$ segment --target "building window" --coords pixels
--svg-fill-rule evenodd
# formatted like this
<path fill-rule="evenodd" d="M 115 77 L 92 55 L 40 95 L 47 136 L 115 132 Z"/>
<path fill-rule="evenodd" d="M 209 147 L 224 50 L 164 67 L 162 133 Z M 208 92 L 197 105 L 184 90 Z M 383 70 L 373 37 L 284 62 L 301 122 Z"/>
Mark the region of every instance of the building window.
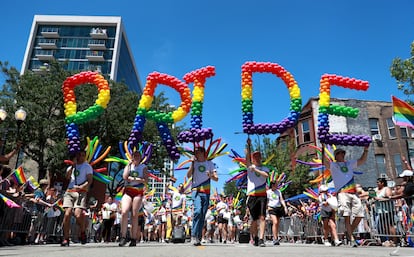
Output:
<path fill-rule="evenodd" d="M 297 146 L 300 144 L 299 139 L 299 135 L 297 126 L 295 126 L 294 131 L 295 135 L 295 139 L 296 145 Z"/>
<path fill-rule="evenodd" d="M 376 156 L 375 154 L 376 166 L 377 170 L 377 174 L 379 174 L 379 177 L 382 177 L 386 175 L 385 157 L 385 155 L 381 154 L 377 154 Z"/>
<path fill-rule="evenodd" d="M 389 135 L 390 138 L 396 138 L 396 132 L 394 123 L 392 119 L 393 118 L 388 118 L 386 121 L 387 123 Z"/>
<path fill-rule="evenodd" d="M 409 138 L 409 135 L 407 127 L 400 127 L 401 138 Z"/>
<path fill-rule="evenodd" d="M 309 142 L 311 141 L 310 134 L 309 121 L 305 121 L 307 120 L 303 121 L 302 122 L 302 128 L 303 138 L 303 142 Z"/>
<path fill-rule="evenodd" d="M 376 118 L 369 118 L 369 123 L 371 134 L 372 135 L 380 134 L 379 127 L 378 119 Z"/>
<path fill-rule="evenodd" d="M 403 171 L 403 168 L 401 160 L 401 154 L 396 154 L 393 156 L 395 167 L 394 174 L 392 175 L 396 176 Z"/>

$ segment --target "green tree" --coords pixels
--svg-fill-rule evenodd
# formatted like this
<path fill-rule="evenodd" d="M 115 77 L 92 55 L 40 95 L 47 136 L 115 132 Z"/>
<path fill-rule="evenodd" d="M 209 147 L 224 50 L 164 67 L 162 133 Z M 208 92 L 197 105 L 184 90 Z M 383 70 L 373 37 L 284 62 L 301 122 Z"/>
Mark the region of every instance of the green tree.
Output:
<path fill-rule="evenodd" d="M 398 89 L 402 91 L 405 95 L 409 96 L 414 93 L 414 41 L 410 46 L 410 57 L 406 59 L 403 59 L 399 57 L 394 58 L 390 68 L 391 76 L 396 79 Z"/>
<path fill-rule="evenodd" d="M 269 165 L 274 167 L 279 174 L 284 173 L 287 175 L 287 181 L 291 181 L 291 182 L 283 194 L 288 197 L 302 193 L 304 189 L 310 186 L 309 181 L 311 179 L 308 174 L 309 174 L 309 167 L 302 165 L 296 165 L 294 169 L 292 169 L 292 162 L 295 161 L 296 147 L 295 148 L 294 138 L 286 136 L 282 137 L 278 137 L 277 139 L 273 140 L 265 136 L 262 141 L 260 146 L 263 156 L 263 161 L 272 156 L 274 157 L 269 161 Z M 256 142 L 254 146 L 255 149 L 258 149 L 259 147 Z"/>
<path fill-rule="evenodd" d="M 62 82 L 72 74 L 66 71 L 57 63 L 50 63 L 49 69 L 40 73 L 28 72 L 21 76 L 13 66 L 9 68 L 7 62 L 1 63 L 2 73 L 6 78 L 0 94 L 0 106 L 4 106 L 11 111 L 22 105 L 28 114 L 21 130 L 21 139 L 25 143 L 23 149 L 26 156 L 38 164 L 39 171 L 38 178 L 44 178 L 48 170 L 52 173 L 64 171 L 63 160 L 68 158 L 67 154 L 63 105 L 63 95 L 61 90 Z M 126 85 L 110 81 L 111 99 L 105 112 L 95 120 L 78 126 L 82 141 L 88 136 L 92 138 L 97 135 L 103 147 L 111 146 L 111 155 L 120 156 L 118 147 L 119 141 L 124 141 L 128 139 L 135 116 L 136 109 L 139 101 L 139 96 L 135 92 L 129 91 Z M 161 145 L 155 123 L 147 122 L 143 136 L 143 140 L 156 144 L 160 150 L 151 160 L 154 164 L 152 169 L 161 169 L 164 160 L 167 156 Z M 75 89 L 77 108 L 78 112 L 93 105 L 97 97 L 97 86 L 85 84 Z M 167 106 L 166 99 L 162 93 L 154 99 L 153 108 L 163 110 Z M 15 127 L 10 119 L 1 124 L 7 127 Z M 177 126 L 172 133 L 177 135 L 181 128 Z"/>

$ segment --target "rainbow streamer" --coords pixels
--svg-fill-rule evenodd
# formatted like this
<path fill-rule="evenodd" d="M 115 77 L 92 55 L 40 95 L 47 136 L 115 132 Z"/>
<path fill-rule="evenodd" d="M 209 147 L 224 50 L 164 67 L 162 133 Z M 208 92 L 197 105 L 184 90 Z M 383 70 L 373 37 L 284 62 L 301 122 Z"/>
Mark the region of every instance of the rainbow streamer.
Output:
<path fill-rule="evenodd" d="M 115 195 L 114 200 L 117 201 L 121 201 L 123 194 L 123 193 L 124 192 L 120 191 Z"/>
<path fill-rule="evenodd" d="M 5 203 L 8 207 L 13 208 L 18 208 L 21 206 L 17 204 L 13 201 L 2 194 L 0 192 L 0 196 L 1 198 Z"/>
<path fill-rule="evenodd" d="M 113 181 L 113 178 L 111 176 L 105 175 L 95 171 L 93 171 L 93 178 L 96 180 L 105 184 L 108 184 Z"/>

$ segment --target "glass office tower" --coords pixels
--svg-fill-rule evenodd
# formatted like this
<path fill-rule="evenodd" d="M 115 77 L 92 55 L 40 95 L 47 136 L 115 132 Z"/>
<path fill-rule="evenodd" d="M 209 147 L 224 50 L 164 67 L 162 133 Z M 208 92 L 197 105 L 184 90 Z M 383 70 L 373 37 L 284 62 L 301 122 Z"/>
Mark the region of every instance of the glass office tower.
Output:
<path fill-rule="evenodd" d="M 142 93 L 142 87 L 124 28 L 121 21 L 121 17 L 93 16 L 65 16 L 43 15 L 35 15 L 32 26 L 26 50 L 21 71 L 22 75 L 27 69 L 36 72 L 41 72 L 48 69 L 48 63 L 53 60 L 63 64 L 66 69 L 77 72 L 90 70 L 99 72 L 109 79 L 119 82 L 123 82 L 128 85 L 129 89 L 140 94 Z"/>

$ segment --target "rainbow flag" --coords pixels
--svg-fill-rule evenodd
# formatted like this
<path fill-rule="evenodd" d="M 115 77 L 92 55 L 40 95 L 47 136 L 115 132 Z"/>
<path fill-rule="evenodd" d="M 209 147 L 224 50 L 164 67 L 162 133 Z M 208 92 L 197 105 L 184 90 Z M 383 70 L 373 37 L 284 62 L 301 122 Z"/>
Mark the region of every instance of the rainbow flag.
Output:
<path fill-rule="evenodd" d="M 413 107 L 404 101 L 401 100 L 393 96 L 392 95 L 393 111 L 393 118 L 395 125 L 401 126 L 404 127 L 409 127 L 413 129 L 414 129 L 414 107 Z"/>
<path fill-rule="evenodd" d="M 21 166 L 20 165 L 11 175 L 11 177 L 20 185 L 25 184 L 27 181 L 26 177 L 24 173 L 23 167 Z"/>
<path fill-rule="evenodd" d="M 62 211 L 64 211 L 63 204 L 63 198 L 60 198 L 60 199 L 56 201 L 56 202 L 52 205 L 57 207 Z"/>

